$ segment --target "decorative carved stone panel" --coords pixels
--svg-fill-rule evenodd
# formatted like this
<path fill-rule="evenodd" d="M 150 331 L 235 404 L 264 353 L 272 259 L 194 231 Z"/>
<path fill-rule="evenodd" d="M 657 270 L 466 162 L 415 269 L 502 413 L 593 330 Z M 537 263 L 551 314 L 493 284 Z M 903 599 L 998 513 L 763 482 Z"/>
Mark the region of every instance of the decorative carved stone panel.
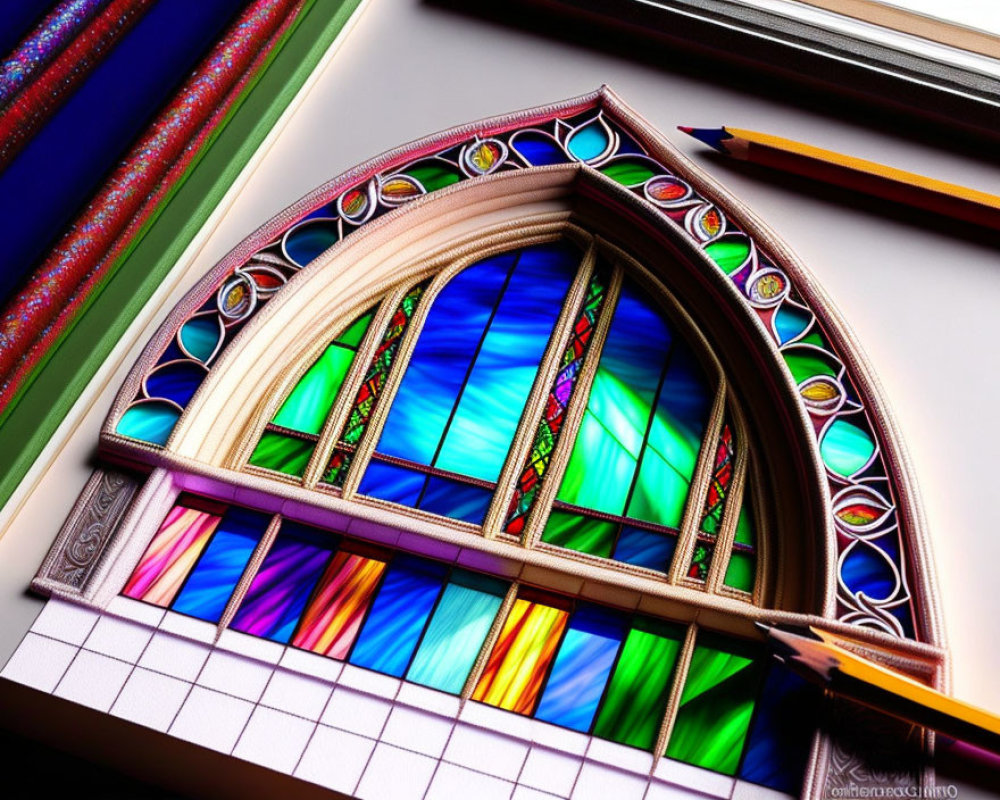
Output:
<path fill-rule="evenodd" d="M 139 487 L 139 482 L 128 473 L 100 469 L 95 471 L 85 487 L 32 584 L 35 590 L 48 595 L 55 593 L 64 595 L 81 594 Z"/>

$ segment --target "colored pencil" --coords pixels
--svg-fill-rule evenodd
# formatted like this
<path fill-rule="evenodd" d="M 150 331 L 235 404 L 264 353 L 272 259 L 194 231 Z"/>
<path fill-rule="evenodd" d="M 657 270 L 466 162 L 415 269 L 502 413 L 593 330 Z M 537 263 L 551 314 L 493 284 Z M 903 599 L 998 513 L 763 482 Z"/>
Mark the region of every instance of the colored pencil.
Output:
<path fill-rule="evenodd" d="M 1000 229 L 1000 196 L 949 183 L 884 165 L 771 135 L 735 128 L 694 128 L 679 126 L 680 130 L 721 152 L 736 159 L 780 170 L 983 226 Z"/>
<path fill-rule="evenodd" d="M 814 627 L 804 630 L 794 630 L 757 624 L 765 633 L 777 657 L 795 671 L 835 694 L 849 698 L 882 712 L 993 752 L 1000 753 L 1000 716 L 949 696 L 894 670 L 885 667 L 839 646 L 831 634 Z"/>

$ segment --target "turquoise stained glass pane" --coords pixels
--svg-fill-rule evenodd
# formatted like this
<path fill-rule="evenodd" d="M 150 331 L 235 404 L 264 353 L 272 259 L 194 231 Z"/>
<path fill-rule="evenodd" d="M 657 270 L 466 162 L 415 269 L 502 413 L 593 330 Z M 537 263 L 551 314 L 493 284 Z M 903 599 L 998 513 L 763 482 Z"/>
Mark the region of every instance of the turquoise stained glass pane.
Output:
<path fill-rule="evenodd" d="M 182 413 L 175 407 L 166 403 L 152 401 L 134 404 L 124 413 L 116 428 L 116 432 L 127 437 L 160 445 L 164 445 Z"/>
<path fill-rule="evenodd" d="M 595 414 L 588 409 L 583 417 L 557 499 L 581 507 L 613 514 L 622 514 L 636 465 L 636 458 L 609 430 Z M 590 396 L 607 391 L 608 382 L 596 380 Z M 589 466 L 601 464 L 600 474 Z"/>
<path fill-rule="evenodd" d="M 649 430 L 646 446 L 628 510 L 627 516 L 675 528 L 679 527 L 705 430 L 711 399 L 710 391 L 703 374 L 689 349 L 678 341 L 674 348 Z"/>
<path fill-rule="evenodd" d="M 835 473 L 848 478 L 864 467 L 871 458 L 875 450 L 875 442 L 869 433 L 861 428 L 842 419 L 838 419 L 829 426 L 824 433 L 820 446 L 820 452 L 826 466 Z"/>
<path fill-rule="evenodd" d="M 671 528 L 680 526 L 714 393 L 688 345 L 673 333 L 665 316 L 631 283 L 624 284 L 584 414 L 556 499 L 586 509 L 637 519 Z"/>
<path fill-rule="evenodd" d="M 215 352 L 224 334 L 220 322 L 215 314 L 203 316 L 196 316 L 185 322 L 180 331 L 180 339 L 188 353 L 203 363 L 208 361 Z"/>
<path fill-rule="evenodd" d="M 506 585 L 494 580 L 469 575 L 467 579 L 456 575 L 445 589 L 430 621 L 406 677 L 410 681 L 453 694 L 460 693 L 500 608 Z"/>
<path fill-rule="evenodd" d="M 632 481 L 672 338 L 664 319 L 639 293 L 634 285 L 626 283 L 614 315 L 588 401 L 587 411 L 577 436 L 558 496 L 559 500 L 582 507 L 622 515 Z"/>

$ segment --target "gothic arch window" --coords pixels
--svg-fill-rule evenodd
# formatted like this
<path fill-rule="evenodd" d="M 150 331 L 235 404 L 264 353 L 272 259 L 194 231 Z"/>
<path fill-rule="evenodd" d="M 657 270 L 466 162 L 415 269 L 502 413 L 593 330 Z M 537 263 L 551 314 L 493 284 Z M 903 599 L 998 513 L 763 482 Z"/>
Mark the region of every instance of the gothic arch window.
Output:
<path fill-rule="evenodd" d="M 795 794 L 818 797 L 847 763 L 828 731 L 816 729 L 816 698 L 765 654 L 754 621 L 821 625 L 929 681 L 940 682 L 944 665 L 922 531 L 897 438 L 853 343 L 809 277 L 779 241 L 605 90 L 566 103 L 465 126 L 385 155 L 320 188 L 249 237 L 175 308 L 136 364 L 101 432 L 101 456 L 127 472 L 98 471 L 33 585 L 100 609 L 124 599 L 156 610 L 164 620 L 194 619 L 222 643 L 244 635 L 277 652 L 343 663 L 508 714 L 495 720 L 510 733 L 515 717 L 561 728 L 637 752 L 651 783 L 682 764 Z M 128 489 L 114 532 L 95 545 L 86 565 L 65 569 L 87 509 L 116 480 Z"/>

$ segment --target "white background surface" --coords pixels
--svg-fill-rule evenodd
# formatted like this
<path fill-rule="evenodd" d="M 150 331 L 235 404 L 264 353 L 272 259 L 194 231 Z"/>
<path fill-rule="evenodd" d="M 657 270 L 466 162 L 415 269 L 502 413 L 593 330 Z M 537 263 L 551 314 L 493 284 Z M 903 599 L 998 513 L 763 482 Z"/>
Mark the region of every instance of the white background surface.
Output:
<path fill-rule="evenodd" d="M 725 124 L 771 132 L 992 192 L 1000 192 L 1000 165 L 888 134 L 863 123 L 798 107 L 793 99 L 728 88 L 708 67 L 702 76 L 658 68 L 408 0 L 372 0 L 358 24 L 201 253 L 187 286 L 262 222 L 329 177 L 401 143 L 469 120 L 575 96 L 607 82 L 632 106 L 756 210 L 817 275 L 864 345 L 900 421 L 922 489 L 954 666 L 954 692 L 1000 713 L 1000 686 L 993 680 L 1000 647 L 1000 604 L 996 567 L 1000 554 L 1000 513 L 993 481 L 1000 441 L 993 414 L 1000 391 L 996 330 L 1000 299 L 1000 239 L 971 239 L 969 231 L 929 230 L 924 217 L 909 222 L 905 215 L 882 215 L 857 199 L 784 182 L 780 176 L 748 172 L 708 157 L 696 143 L 674 130 L 677 124 L 708 126 Z M 34 497 L 4 541 L 0 564 L 0 601 L 9 612 L 0 621 L 0 663 L 15 646 L 40 605 L 22 594 L 90 471 L 86 461 L 114 392 L 107 389 L 87 416 Z M 116 387 L 138 353 L 146 333 L 109 380 Z M 181 293 L 162 298 L 157 323 Z"/>

